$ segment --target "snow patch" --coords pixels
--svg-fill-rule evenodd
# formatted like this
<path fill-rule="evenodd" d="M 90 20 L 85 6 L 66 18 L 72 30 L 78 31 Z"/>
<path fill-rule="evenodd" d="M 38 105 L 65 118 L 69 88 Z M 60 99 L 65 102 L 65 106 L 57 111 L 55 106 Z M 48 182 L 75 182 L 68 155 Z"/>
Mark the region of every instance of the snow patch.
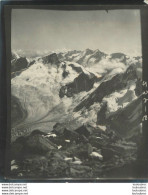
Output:
<path fill-rule="evenodd" d="M 103 156 L 100 154 L 96 152 L 92 152 L 90 155 L 91 157 L 100 158 L 98 159 L 103 160 Z"/>

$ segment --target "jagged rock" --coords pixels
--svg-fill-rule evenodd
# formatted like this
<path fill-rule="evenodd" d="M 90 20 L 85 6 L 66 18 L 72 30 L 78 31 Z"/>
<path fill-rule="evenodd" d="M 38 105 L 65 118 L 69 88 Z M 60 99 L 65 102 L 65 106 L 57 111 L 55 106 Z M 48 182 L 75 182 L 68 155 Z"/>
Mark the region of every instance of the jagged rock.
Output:
<path fill-rule="evenodd" d="M 103 125 L 106 124 L 106 116 L 107 106 L 107 102 L 105 102 L 102 106 L 100 110 L 97 114 L 97 124 Z"/>
<path fill-rule="evenodd" d="M 87 55 L 93 54 L 93 51 L 89 49 L 86 49 L 83 54 L 82 57 L 79 58 L 76 62 L 80 64 L 83 64 L 83 62 L 85 59 Z"/>
<path fill-rule="evenodd" d="M 64 70 L 62 74 L 63 78 L 66 78 L 69 74 L 69 72 L 65 70 Z"/>
<path fill-rule="evenodd" d="M 78 135 L 76 132 L 65 129 L 64 128 L 63 135 L 65 139 L 75 139 L 79 136 Z"/>
<path fill-rule="evenodd" d="M 60 123 L 56 123 L 53 127 L 53 133 L 58 134 L 62 134 L 64 130 L 63 125 Z"/>
<path fill-rule="evenodd" d="M 93 53 L 93 50 L 92 50 L 88 48 L 85 50 L 85 55 L 89 55 Z"/>
<path fill-rule="evenodd" d="M 89 141 L 90 144 L 94 146 L 92 147 L 102 148 L 102 146 L 106 146 L 107 144 L 106 140 L 102 139 L 99 139 L 95 136 L 90 136 Z"/>
<path fill-rule="evenodd" d="M 58 54 L 58 57 L 61 57 L 59 59 L 67 61 L 72 61 L 73 60 L 75 56 L 73 55 L 78 54 L 82 51 L 73 50 L 71 51 L 69 51 L 64 54 L 65 53 L 62 53 Z"/>
<path fill-rule="evenodd" d="M 121 60 L 119 61 L 125 64 L 126 64 L 126 59 L 127 61 L 126 56 L 126 55 L 122 53 L 114 53 L 112 54 L 111 55 L 111 60 L 115 60 L 113 59 L 117 60 L 115 59 Z"/>
<path fill-rule="evenodd" d="M 77 77 L 75 78 L 73 82 L 61 87 L 59 94 L 59 95 L 61 98 L 64 97 L 65 94 L 67 97 L 71 97 L 75 94 L 80 93 L 82 91 L 90 91 L 88 90 L 92 89 L 93 86 L 96 81 L 96 77 L 95 76 L 91 77 L 88 75 L 84 73 L 82 73 Z"/>
<path fill-rule="evenodd" d="M 55 64 L 56 64 L 56 65 L 60 63 L 60 62 L 56 53 L 53 53 L 49 55 L 42 58 L 44 64 L 49 64 L 47 63 Z"/>
<path fill-rule="evenodd" d="M 107 57 L 105 56 L 107 55 L 99 50 L 97 50 L 88 58 L 87 62 L 89 65 L 89 60 L 91 60 L 91 58 L 95 58 L 94 64 L 95 63 L 97 63 L 101 61 L 103 57 Z"/>
<path fill-rule="evenodd" d="M 118 74 L 114 76 L 111 80 L 108 80 L 104 82 L 102 82 L 96 90 L 90 94 L 88 98 L 87 98 L 83 101 L 77 106 L 75 107 L 74 111 L 76 112 L 83 108 L 84 107 L 88 108 L 96 102 L 101 102 L 104 97 L 112 93 L 117 90 L 120 90 L 126 87 L 128 81 L 130 80 L 137 79 L 136 71 L 131 65 L 126 71 L 125 73 Z"/>
<path fill-rule="evenodd" d="M 101 60 L 107 56 L 106 54 L 97 49 L 98 50 L 95 50 L 87 49 L 83 51 L 79 51 L 75 50 L 62 53 L 60 53 L 58 54 L 58 58 L 63 61 L 68 61 L 75 62 L 86 67 L 92 65 L 92 60 L 93 62 L 93 63 L 97 63 Z"/>
<path fill-rule="evenodd" d="M 142 120 L 142 96 L 141 96 L 135 100 L 127 105 L 126 107 L 120 110 L 115 113 L 110 117 L 109 116 L 108 123 L 109 123 L 111 127 L 118 135 L 119 136 L 123 138 L 131 137 L 136 133 L 137 127 L 141 122 Z"/>
<path fill-rule="evenodd" d="M 62 127 L 60 130 L 56 128 L 61 124 L 59 124 L 58 123 L 53 127 L 53 131 L 51 131 L 59 136 L 62 136 L 66 139 L 70 139 L 74 137 L 75 137 L 75 138 L 79 135 L 75 132 Z"/>
<path fill-rule="evenodd" d="M 30 135 L 32 136 L 37 135 L 42 135 L 46 136 L 48 134 L 46 133 L 45 133 L 37 129 L 33 131 L 32 131 Z"/>
<path fill-rule="evenodd" d="M 89 128 L 88 129 L 86 125 L 84 125 L 75 130 L 75 132 L 79 133 L 77 134 L 83 135 L 87 137 L 90 136 L 91 132 L 92 133 Z"/>
<path fill-rule="evenodd" d="M 48 152 L 50 150 L 58 149 L 56 148 L 58 147 L 54 144 L 48 139 L 42 136 L 42 135 L 37 134 L 35 135 L 31 135 L 28 137 L 27 138 L 25 147 L 26 153 L 27 151 L 30 152 L 28 151 L 35 153 L 42 154 Z"/>
<path fill-rule="evenodd" d="M 20 71 L 28 67 L 28 62 L 26 58 L 25 57 L 21 57 L 17 59 L 12 62 L 11 71 L 12 72 Z"/>
<path fill-rule="evenodd" d="M 73 143 L 63 150 L 65 150 L 65 154 L 67 157 L 74 158 L 72 157 L 77 156 L 77 158 L 81 159 L 82 160 L 89 158 L 89 155 L 92 153 L 93 149 L 92 145 L 88 143 L 84 143 L 81 142 L 77 143 Z"/>
<path fill-rule="evenodd" d="M 30 62 L 28 66 L 34 65 L 33 64 L 37 61 L 34 60 Z"/>
<path fill-rule="evenodd" d="M 85 144 L 80 144 L 78 148 L 77 155 L 82 158 L 88 158 L 91 153 L 93 152 L 93 148 L 91 144 L 89 143 Z"/>
<path fill-rule="evenodd" d="M 23 155 L 27 155 L 31 153 L 32 154 L 45 154 L 49 151 L 58 149 L 56 148 L 58 147 L 47 138 L 44 136 L 46 135 L 45 133 L 38 130 L 35 130 L 29 135 L 25 137 L 22 136 L 16 139 L 12 144 L 12 155 L 17 156 L 19 158 L 23 158 Z"/>
<path fill-rule="evenodd" d="M 83 71 L 82 67 L 80 66 L 76 66 L 73 64 L 69 64 L 68 66 L 72 67 L 72 69 L 76 71 L 78 73 L 82 73 Z"/>
<path fill-rule="evenodd" d="M 74 146 L 72 145 L 83 143 L 88 143 L 88 139 L 82 134 L 80 134 L 74 131 L 69 131 L 71 130 L 64 129 L 62 132 L 58 133 L 57 137 L 53 138 L 49 138 L 52 142 L 59 146 L 59 145 L 62 146 L 62 150 L 64 147 L 64 149 L 71 146 L 72 147 Z"/>
<path fill-rule="evenodd" d="M 124 96 L 118 99 L 117 100 L 118 105 L 123 106 L 124 103 L 128 103 L 135 99 L 136 98 L 135 91 L 131 89 L 128 89 Z"/>
<path fill-rule="evenodd" d="M 64 61 L 63 53 L 61 52 L 57 54 L 58 58 L 61 62 Z"/>

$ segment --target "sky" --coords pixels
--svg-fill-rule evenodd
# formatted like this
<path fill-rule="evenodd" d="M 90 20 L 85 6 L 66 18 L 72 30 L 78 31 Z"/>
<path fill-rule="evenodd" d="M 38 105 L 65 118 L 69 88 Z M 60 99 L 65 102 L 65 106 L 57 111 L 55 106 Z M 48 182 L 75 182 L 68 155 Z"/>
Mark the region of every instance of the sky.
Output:
<path fill-rule="evenodd" d="M 52 51 L 77 50 L 83 50 L 89 48 L 94 50 L 98 49 L 108 54 L 116 52 L 122 52 L 128 55 L 136 56 L 137 55 L 141 55 L 141 37 L 140 10 L 109 10 L 108 12 L 104 10 L 90 11 L 64 11 L 50 10 L 28 9 L 13 9 L 11 17 L 11 46 L 12 50 L 35 51 L 45 52 L 46 51 Z"/>

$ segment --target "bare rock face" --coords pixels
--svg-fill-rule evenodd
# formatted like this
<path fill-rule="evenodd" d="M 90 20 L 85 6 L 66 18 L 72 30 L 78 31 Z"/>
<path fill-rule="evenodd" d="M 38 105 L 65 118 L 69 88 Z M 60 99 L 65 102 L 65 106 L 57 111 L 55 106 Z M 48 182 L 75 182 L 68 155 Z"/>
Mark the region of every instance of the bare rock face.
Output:
<path fill-rule="evenodd" d="M 34 136 L 29 136 L 26 141 L 26 146 L 24 146 L 28 149 L 27 150 L 33 151 L 35 153 L 42 154 L 48 152 L 50 150 L 56 149 L 56 145 L 55 145 L 46 138 L 45 138 L 41 135 L 32 135 Z"/>
<path fill-rule="evenodd" d="M 106 124 L 106 115 L 107 107 L 107 103 L 104 103 L 101 108 L 100 110 L 97 114 L 97 124 L 104 125 Z"/>
<path fill-rule="evenodd" d="M 33 60 L 29 63 L 28 67 L 29 66 L 33 65 L 33 64 L 37 61 Z"/>
<path fill-rule="evenodd" d="M 85 125 L 82 126 L 75 130 L 75 132 L 76 132 L 81 135 L 84 135 L 86 137 L 90 136 L 91 132 L 92 133 L 90 129 Z"/>
<path fill-rule="evenodd" d="M 20 71 L 28 67 L 28 62 L 26 58 L 25 57 L 21 57 L 17 59 L 12 62 L 11 71 L 12 72 Z"/>
<path fill-rule="evenodd" d="M 137 79 L 137 77 L 135 69 L 131 66 L 132 67 L 129 67 L 125 73 L 115 75 L 111 80 L 108 80 L 104 82 L 102 82 L 96 90 L 90 94 L 90 96 L 79 104 L 74 110 L 74 111 L 78 111 L 84 107 L 88 108 L 93 104 L 96 102 L 101 102 L 104 97 L 112 93 L 117 90 L 120 90 L 126 87 L 128 81 L 130 80 Z"/>
<path fill-rule="evenodd" d="M 100 51 L 101 50 L 96 50 L 90 57 L 88 60 L 88 64 L 90 59 L 91 61 L 91 58 L 94 58 L 95 59 L 94 63 L 98 63 L 99 62 L 105 57 L 106 57 L 106 54 L 105 53 Z"/>
<path fill-rule="evenodd" d="M 93 53 L 93 51 L 89 49 L 86 49 L 83 55 L 81 56 L 83 57 L 78 58 L 80 59 L 76 61 L 77 63 L 82 64 L 85 59 L 87 55 L 92 55 Z"/>
<path fill-rule="evenodd" d="M 135 134 L 140 132 L 140 128 L 139 124 L 141 123 L 142 119 L 142 96 L 140 96 L 140 97 L 132 102 L 127 106 L 121 110 L 118 111 L 109 118 L 109 122 L 112 128 L 117 132 L 120 137 L 124 137 L 125 138 L 134 136 Z M 139 131 L 138 129 L 139 127 Z"/>
<path fill-rule="evenodd" d="M 45 154 L 50 151 L 58 148 L 57 147 L 57 146 L 48 139 L 45 137 L 45 133 L 38 130 L 35 130 L 29 135 L 25 137 L 20 137 L 15 140 L 12 145 L 12 153 L 19 157 L 21 157 L 22 154 L 25 155 L 27 154 L 28 155 L 33 153 L 38 155 Z M 17 147 L 17 146 L 19 146 L 19 151 Z"/>
<path fill-rule="evenodd" d="M 124 63 L 125 65 L 126 63 L 126 55 L 122 53 L 115 53 L 111 54 L 111 60 L 118 59 L 119 61 Z"/>
<path fill-rule="evenodd" d="M 93 86 L 97 79 L 95 76 L 91 77 L 90 76 L 85 74 L 86 73 L 82 73 L 77 77 L 75 78 L 73 82 L 61 87 L 59 94 L 59 95 L 61 98 L 64 97 L 65 94 L 67 97 L 71 97 L 75 94 L 77 94 L 83 91 L 87 91 L 91 90 Z"/>
<path fill-rule="evenodd" d="M 44 64 L 50 64 L 48 63 L 55 64 L 59 64 L 59 62 L 60 62 L 56 53 L 53 53 L 49 55 L 42 58 Z"/>

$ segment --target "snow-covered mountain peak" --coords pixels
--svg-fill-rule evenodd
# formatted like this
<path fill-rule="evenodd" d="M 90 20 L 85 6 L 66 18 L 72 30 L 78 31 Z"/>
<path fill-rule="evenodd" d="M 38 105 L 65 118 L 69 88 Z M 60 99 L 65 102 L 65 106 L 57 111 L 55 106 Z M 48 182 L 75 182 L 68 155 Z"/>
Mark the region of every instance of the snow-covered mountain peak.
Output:
<path fill-rule="evenodd" d="M 126 55 L 119 53 L 108 55 L 98 50 L 93 50 L 87 49 L 84 51 L 79 51 L 75 50 L 58 53 L 54 53 L 33 59 L 30 62 L 20 57 L 11 62 L 13 66 L 18 68 L 14 70 L 11 82 L 12 96 L 19 100 L 19 104 L 25 112 L 24 116 L 26 116 L 23 123 L 21 122 L 17 122 L 21 127 L 30 126 L 32 130 L 36 127 L 37 120 L 42 130 L 46 132 L 49 126 L 52 130 L 52 127 L 59 120 L 70 128 L 78 127 L 84 123 L 90 123 L 94 126 L 99 125 L 98 113 L 102 113 L 103 105 L 107 104 L 106 109 L 106 117 L 109 117 L 117 111 L 125 107 L 132 101 L 134 101 L 141 92 L 140 86 L 142 67 L 141 62 L 142 62 L 140 57 L 127 57 Z M 24 62 L 23 67 L 21 62 Z"/>

